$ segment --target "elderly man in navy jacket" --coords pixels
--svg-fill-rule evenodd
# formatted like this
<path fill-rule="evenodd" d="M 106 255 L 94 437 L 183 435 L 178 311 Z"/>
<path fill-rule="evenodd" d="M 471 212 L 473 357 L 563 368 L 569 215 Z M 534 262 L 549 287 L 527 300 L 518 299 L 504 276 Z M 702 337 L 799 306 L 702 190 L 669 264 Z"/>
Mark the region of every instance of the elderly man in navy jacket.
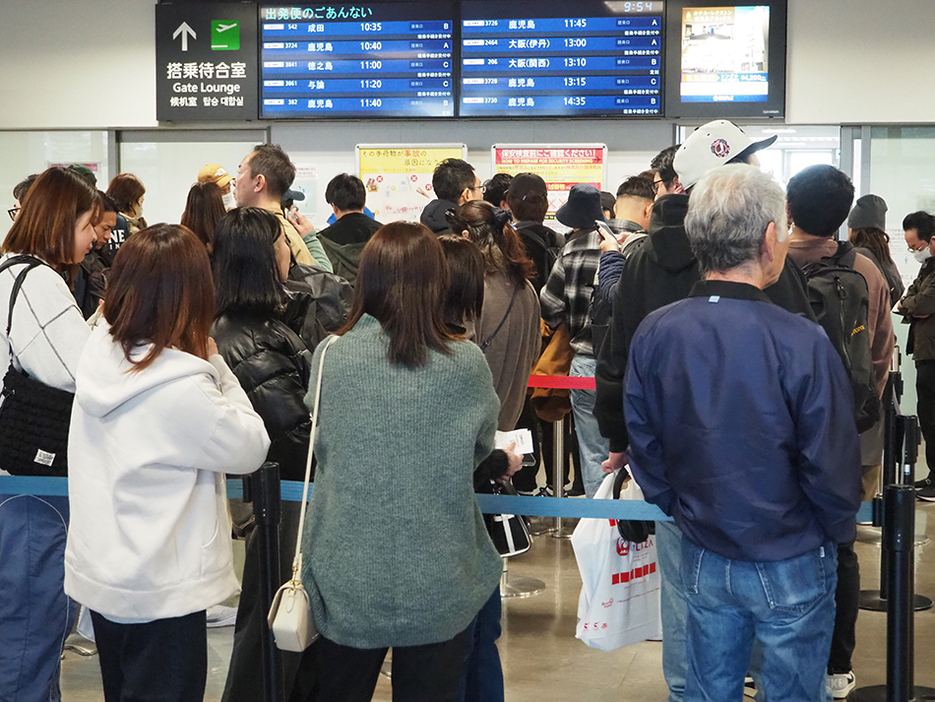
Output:
<path fill-rule="evenodd" d="M 672 516 L 683 534 L 682 571 L 688 609 L 688 675 L 684 700 L 740 700 L 754 637 L 763 645 L 763 693 L 768 700 L 825 700 L 825 669 L 835 613 L 836 545 L 853 540 L 861 487 L 859 443 L 853 420 L 851 388 L 839 358 L 820 326 L 770 303 L 762 290 L 780 276 L 788 244 L 783 191 L 769 176 L 750 166 L 730 165 L 711 170 L 697 185 L 686 216 L 687 237 L 705 275 L 686 299 L 653 312 L 640 325 L 631 347 L 624 394 L 630 466 L 647 499 Z"/>

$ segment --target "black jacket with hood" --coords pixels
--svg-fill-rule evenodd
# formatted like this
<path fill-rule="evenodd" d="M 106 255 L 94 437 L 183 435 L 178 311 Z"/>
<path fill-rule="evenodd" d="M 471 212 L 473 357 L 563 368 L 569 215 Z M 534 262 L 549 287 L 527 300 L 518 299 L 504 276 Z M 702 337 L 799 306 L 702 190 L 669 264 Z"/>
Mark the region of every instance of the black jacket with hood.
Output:
<path fill-rule="evenodd" d="M 664 306 L 688 297 L 694 284 L 702 278 L 700 267 L 691 249 L 684 226 L 689 200 L 689 195 L 679 193 L 664 196 L 654 204 L 646 243 L 628 258 L 624 271 L 614 293 L 611 325 L 601 349 L 597 350 L 596 397 L 594 412 L 602 435 L 609 439 L 611 453 L 625 451 L 628 442 L 623 411 L 623 380 L 626 370 L 630 343 L 639 325 L 648 314 Z M 764 291 L 774 304 L 815 321 L 805 290 L 804 274 L 788 256 L 778 281 Z"/>
<path fill-rule="evenodd" d="M 459 205 L 451 201 L 439 198 L 431 201 L 424 208 L 420 216 L 420 221 L 430 229 L 437 235 L 451 234 L 452 232 L 444 214 L 450 209 L 457 210 Z"/>

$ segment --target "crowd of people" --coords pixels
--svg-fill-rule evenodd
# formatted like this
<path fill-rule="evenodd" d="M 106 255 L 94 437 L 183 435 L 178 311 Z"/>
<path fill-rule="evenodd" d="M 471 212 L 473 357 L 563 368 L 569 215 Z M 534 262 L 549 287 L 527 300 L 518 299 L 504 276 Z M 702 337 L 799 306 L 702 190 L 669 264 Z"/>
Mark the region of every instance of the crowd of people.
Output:
<path fill-rule="evenodd" d="M 8 304 L 2 354 L 9 368 L 71 395 L 66 498 L 0 494 L 0 699 L 58 699 L 59 659 L 79 604 L 91 614 L 106 700 L 202 700 L 206 675 L 206 612 L 241 589 L 224 701 L 265 699 L 260 671 L 268 605 L 260 600 L 260 548 L 251 503 L 227 498 L 226 475 L 247 475 L 272 460 L 286 480 L 300 480 L 314 439 L 314 485 L 303 535 L 301 574 L 321 637 L 303 653 L 282 653 L 287 700 L 369 700 L 390 647 L 394 696 L 409 700 L 504 700 L 499 653 L 501 563 L 473 494 L 498 487 L 526 494 L 552 494 L 552 421 L 571 413 L 577 482 L 564 491 L 593 496 L 607 473 L 625 470 L 674 522 L 657 522 L 655 536 L 662 579 L 663 670 L 672 701 L 741 698 L 747 678 L 770 701 L 842 699 L 852 689 L 859 572 L 854 548 L 856 508 L 878 491 L 882 449 L 882 400 L 894 347 L 892 307 L 910 324 L 928 459 L 935 441 L 935 216 L 916 211 L 902 221 L 907 241 L 923 268 L 905 293 L 890 252 L 882 197 L 855 197 L 851 180 L 834 166 L 810 166 L 781 186 L 759 168 L 756 154 L 776 140 L 753 141 L 732 123 L 716 120 L 665 150 L 611 194 L 577 183 L 555 215 L 562 232 L 546 225 L 548 187 L 537 173 L 497 174 L 484 184 L 468 162 L 449 158 L 435 167 L 432 199 L 417 222 L 380 223 L 367 213 L 365 185 L 355 175 L 335 175 L 324 193 L 335 220 L 320 231 L 296 208 L 295 167 L 278 145 L 257 144 L 232 175 L 215 163 L 198 172 L 178 224 L 147 225 L 143 217 L 144 185 L 123 172 L 102 193 L 85 167 L 51 168 L 19 183 L 0 260 L 0 299 Z M 283 502 L 280 546 L 281 580 L 289 580 L 302 504 Z M 529 392 L 530 372 L 595 378 L 596 390 Z M 532 429 L 539 460 L 525 468 L 511 446 L 495 448 L 494 434 L 520 427 Z M 247 541 L 242 583 L 233 574 L 231 536 Z M 919 498 L 935 500 L 935 473 L 917 483 Z M 309 414 L 321 384 L 317 433 Z M 849 242 L 835 237 L 847 221 Z"/>

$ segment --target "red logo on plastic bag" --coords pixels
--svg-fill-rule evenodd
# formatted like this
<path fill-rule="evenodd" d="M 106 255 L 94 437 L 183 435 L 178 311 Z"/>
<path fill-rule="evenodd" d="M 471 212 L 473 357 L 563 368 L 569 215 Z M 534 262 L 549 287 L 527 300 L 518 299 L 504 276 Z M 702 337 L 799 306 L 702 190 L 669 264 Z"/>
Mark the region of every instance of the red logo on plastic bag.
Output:
<path fill-rule="evenodd" d="M 619 556 L 626 556 L 629 552 L 630 546 L 630 542 L 622 538 L 622 537 L 617 539 L 616 546 L 616 551 Z"/>
<path fill-rule="evenodd" d="M 719 138 L 712 143 L 710 148 L 713 154 L 719 158 L 726 158 L 730 152 L 730 147 L 726 140 Z"/>

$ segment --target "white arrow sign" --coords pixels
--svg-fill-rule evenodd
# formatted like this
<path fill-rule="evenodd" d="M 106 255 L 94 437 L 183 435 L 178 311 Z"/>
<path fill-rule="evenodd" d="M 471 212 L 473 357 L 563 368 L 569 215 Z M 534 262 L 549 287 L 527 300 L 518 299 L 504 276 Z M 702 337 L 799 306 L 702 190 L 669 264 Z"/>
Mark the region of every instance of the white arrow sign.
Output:
<path fill-rule="evenodd" d="M 184 53 L 188 51 L 188 36 L 190 35 L 194 39 L 198 38 L 195 32 L 184 20 L 183 22 L 175 31 L 172 36 L 173 40 L 178 38 L 181 33 L 181 49 Z"/>

